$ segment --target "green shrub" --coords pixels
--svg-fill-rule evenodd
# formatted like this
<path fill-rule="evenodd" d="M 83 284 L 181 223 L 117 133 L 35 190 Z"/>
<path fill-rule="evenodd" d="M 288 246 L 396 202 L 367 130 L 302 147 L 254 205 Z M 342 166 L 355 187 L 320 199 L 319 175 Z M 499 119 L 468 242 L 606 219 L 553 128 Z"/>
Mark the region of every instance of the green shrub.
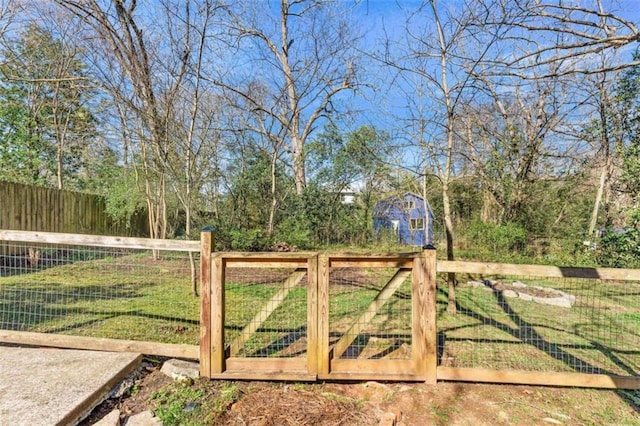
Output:
<path fill-rule="evenodd" d="M 228 235 L 230 241 L 229 242 L 232 250 L 243 251 L 263 251 L 268 250 L 272 243 L 270 239 L 263 234 L 262 230 L 259 229 L 243 230 L 235 228 L 229 230 Z"/>
<path fill-rule="evenodd" d="M 519 225 L 514 223 L 507 223 L 500 225 L 475 221 L 470 224 L 465 233 L 468 239 L 472 240 L 473 245 L 481 251 L 489 250 L 495 253 L 524 252 L 527 242 L 527 233 L 525 229 Z"/>
<path fill-rule="evenodd" d="M 311 233 L 307 225 L 306 221 L 300 220 L 294 216 L 290 216 L 279 224 L 276 229 L 274 240 L 278 242 L 282 241 L 287 243 L 300 249 L 306 249 L 311 247 Z"/>
<path fill-rule="evenodd" d="M 606 230 L 600 241 L 600 247 L 598 251 L 598 263 L 603 266 L 625 268 L 635 268 L 640 267 L 640 230 L 637 225 L 621 230 L 615 230 L 610 228 Z"/>

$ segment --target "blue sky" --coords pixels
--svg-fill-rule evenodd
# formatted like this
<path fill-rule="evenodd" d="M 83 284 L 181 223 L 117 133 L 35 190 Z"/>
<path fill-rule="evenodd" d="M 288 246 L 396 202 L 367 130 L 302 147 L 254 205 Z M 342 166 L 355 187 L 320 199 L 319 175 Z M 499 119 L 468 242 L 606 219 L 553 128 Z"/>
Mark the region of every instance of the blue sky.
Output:
<path fill-rule="evenodd" d="M 386 69 L 373 61 L 368 63 L 365 71 L 379 84 L 374 88 L 362 90 L 358 98 L 342 98 L 347 102 L 354 102 L 362 112 L 350 125 L 356 127 L 362 124 L 371 124 L 389 131 L 394 135 L 399 135 L 403 130 L 402 118 L 406 113 L 408 97 L 412 95 L 411 89 L 401 85 L 388 86 L 384 83 L 390 83 L 394 76 L 392 70 Z M 360 30 L 367 33 L 365 39 L 367 48 L 379 51 L 383 48 L 381 41 L 388 37 L 393 38 L 402 38 L 406 32 L 406 17 L 418 8 L 423 2 L 414 0 L 362 0 L 351 10 Z M 622 1 L 602 1 L 605 9 L 635 23 L 640 25 L 640 0 L 626 0 Z M 616 55 L 619 61 L 628 61 L 639 43 L 634 43 L 617 50 Z M 428 4 L 421 13 L 424 18 L 415 20 L 419 24 L 432 25 L 430 8 Z M 441 0 L 437 2 L 439 8 L 454 8 L 460 5 L 460 1 L 449 1 Z M 441 111 L 441 106 L 426 100 L 423 105 L 427 111 Z M 405 163 L 413 162 L 418 155 L 409 149 L 402 158 Z M 595 1 L 577 1 L 582 7 L 597 7 Z M 450 83 L 455 83 L 455 76 L 450 76 Z M 436 132 L 435 128 L 431 130 L 432 134 Z M 437 72 L 437 61 L 434 66 Z M 587 57 L 582 61 L 588 61 Z M 396 83 L 400 80 L 392 80 Z"/>

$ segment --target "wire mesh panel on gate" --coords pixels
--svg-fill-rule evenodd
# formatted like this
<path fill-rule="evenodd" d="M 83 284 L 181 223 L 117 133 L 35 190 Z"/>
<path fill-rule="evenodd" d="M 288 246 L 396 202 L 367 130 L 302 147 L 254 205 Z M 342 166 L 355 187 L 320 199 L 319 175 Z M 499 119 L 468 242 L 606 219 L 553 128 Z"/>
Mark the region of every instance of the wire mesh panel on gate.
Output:
<path fill-rule="evenodd" d="M 343 268 L 339 267 L 330 269 L 329 284 L 329 344 L 333 346 L 333 357 L 345 359 L 411 359 L 411 326 L 412 322 L 411 283 L 411 269 L 405 269 L 365 267 L 366 268 L 351 267 Z"/>
<path fill-rule="evenodd" d="M 225 282 L 225 343 L 232 357 L 264 358 L 291 357 L 302 357 L 307 355 L 307 315 L 308 279 L 306 269 L 286 268 L 245 268 L 239 267 L 227 268 Z"/>

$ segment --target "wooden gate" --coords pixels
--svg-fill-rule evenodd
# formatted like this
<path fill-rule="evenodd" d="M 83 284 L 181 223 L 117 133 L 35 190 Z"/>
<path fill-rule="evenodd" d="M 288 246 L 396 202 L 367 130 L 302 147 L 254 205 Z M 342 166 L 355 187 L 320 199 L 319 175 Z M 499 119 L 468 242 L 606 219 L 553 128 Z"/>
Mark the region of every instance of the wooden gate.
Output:
<path fill-rule="evenodd" d="M 219 379 L 320 380 L 412 380 L 436 383 L 435 274 L 435 250 L 426 250 L 421 253 L 368 256 L 362 255 L 303 253 L 211 253 L 211 233 L 202 234 L 201 272 L 202 284 L 200 363 L 200 376 Z"/>
<path fill-rule="evenodd" d="M 426 250 L 422 253 L 368 256 L 347 254 L 321 255 L 319 262 L 319 319 L 320 339 L 318 349 L 318 378 L 336 380 L 414 380 L 435 383 L 437 356 L 436 338 L 435 273 L 435 250 Z"/>
<path fill-rule="evenodd" d="M 200 376 L 213 378 L 288 380 L 315 380 L 317 376 L 317 254 L 278 254 L 277 259 L 271 254 L 250 254 L 216 253 L 210 260 L 210 268 L 201 260 L 204 269 L 210 270 L 210 280 L 203 278 L 202 287 Z M 241 275 L 251 271 L 262 278 L 256 283 L 244 283 Z M 236 275 L 235 280 L 226 280 L 232 274 Z"/>

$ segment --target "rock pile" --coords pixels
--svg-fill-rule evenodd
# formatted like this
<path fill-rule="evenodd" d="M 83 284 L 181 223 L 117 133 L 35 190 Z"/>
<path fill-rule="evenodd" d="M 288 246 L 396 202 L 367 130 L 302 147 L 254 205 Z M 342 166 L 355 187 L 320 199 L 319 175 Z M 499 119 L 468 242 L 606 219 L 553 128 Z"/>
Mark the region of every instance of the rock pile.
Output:
<path fill-rule="evenodd" d="M 482 281 L 468 281 L 466 285 L 486 289 L 489 291 L 498 292 L 505 298 L 518 298 L 527 301 L 567 308 L 571 308 L 576 301 L 575 296 L 556 289 L 538 286 L 529 286 L 519 281 L 515 281 L 511 283 L 506 283 L 501 281 L 486 280 Z"/>

